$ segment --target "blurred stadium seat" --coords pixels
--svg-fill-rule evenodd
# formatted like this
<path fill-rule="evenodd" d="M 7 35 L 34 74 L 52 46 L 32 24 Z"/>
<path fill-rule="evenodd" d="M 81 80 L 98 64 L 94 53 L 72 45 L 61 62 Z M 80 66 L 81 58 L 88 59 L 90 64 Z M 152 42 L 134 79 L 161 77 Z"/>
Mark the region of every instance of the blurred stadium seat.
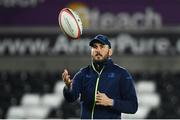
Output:
<path fill-rule="evenodd" d="M 24 106 L 36 106 L 40 104 L 40 95 L 36 94 L 25 94 L 22 98 L 21 104 Z"/>
<path fill-rule="evenodd" d="M 64 100 L 62 91 L 64 85 L 63 81 L 59 80 L 58 76 L 58 72 L 26 72 L 22 71 L 16 72 L 4 71 L 0 73 L 0 90 L 1 88 L 0 95 L 0 112 L 1 118 L 36 118 L 63 118 L 61 119 L 70 118 L 79 118 L 80 114 L 80 110 L 79 101 L 72 103 L 68 103 Z M 180 97 L 179 92 L 180 80 L 179 82 L 180 73 L 162 72 L 151 73 L 145 72 L 132 73 L 135 79 L 137 93 L 138 95 L 139 107 L 138 111 L 135 115 L 123 114 L 123 118 L 159 118 L 157 119 L 164 118 L 178 118 L 180 115 Z"/>
<path fill-rule="evenodd" d="M 8 111 L 7 114 L 7 118 L 10 119 L 20 119 L 25 118 L 25 112 L 26 112 L 24 108 L 17 106 L 11 106 Z"/>
<path fill-rule="evenodd" d="M 41 99 L 41 104 L 44 106 L 48 107 L 50 109 L 54 108 L 58 108 L 62 102 L 62 98 L 63 98 L 62 94 L 46 94 L 42 96 Z"/>

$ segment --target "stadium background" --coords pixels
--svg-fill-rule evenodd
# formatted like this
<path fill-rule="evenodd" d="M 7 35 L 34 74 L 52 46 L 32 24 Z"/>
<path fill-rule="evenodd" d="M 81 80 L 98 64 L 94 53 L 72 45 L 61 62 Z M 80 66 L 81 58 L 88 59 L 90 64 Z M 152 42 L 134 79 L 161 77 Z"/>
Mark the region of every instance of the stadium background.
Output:
<path fill-rule="evenodd" d="M 139 101 L 139 108 L 136 114 L 133 115 L 123 114 L 123 118 L 149 118 L 166 119 L 179 118 L 180 114 L 180 97 L 179 92 L 180 80 L 180 31 L 179 27 L 180 23 L 180 0 L 175 0 L 171 1 L 167 0 L 134 0 L 133 2 L 129 0 L 116 0 L 112 1 L 108 0 L 89 1 L 81 0 L 77 2 L 72 1 L 54 0 L 0 0 L 0 118 L 79 118 L 80 110 L 79 105 L 79 101 L 70 104 L 65 101 L 62 95 L 63 83 L 60 77 L 64 68 L 68 69 L 72 76 L 82 67 L 90 63 L 90 59 L 88 43 L 91 38 L 98 34 L 104 34 L 108 36 L 112 43 L 114 53 L 113 58 L 115 62 L 129 70 L 134 77 Z M 68 40 L 61 31 L 58 25 L 58 15 L 60 10 L 65 7 L 69 7 L 77 11 L 83 22 L 84 29 L 82 37 L 78 40 Z"/>

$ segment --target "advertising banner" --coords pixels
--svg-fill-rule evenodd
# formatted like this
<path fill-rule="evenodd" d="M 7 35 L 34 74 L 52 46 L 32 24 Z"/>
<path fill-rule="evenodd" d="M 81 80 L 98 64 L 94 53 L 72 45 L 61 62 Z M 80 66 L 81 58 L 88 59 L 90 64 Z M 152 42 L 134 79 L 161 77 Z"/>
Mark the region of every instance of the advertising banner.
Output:
<path fill-rule="evenodd" d="M 64 34 L 22 34 L 18 33 L 20 34 L 10 34 L 6 35 L 1 34 L 0 37 L 0 56 L 40 56 L 50 56 L 69 55 L 73 56 L 74 55 L 89 55 L 90 52 L 89 41 L 95 36 L 90 34 L 82 36 L 79 40 L 68 40 L 65 36 Z M 180 34 L 178 33 L 119 33 L 115 34 L 107 34 L 111 42 L 113 51 L 115 56 L 122 55 L 146 55 L 144 56 L 151 55 L 180 55 Z"/>
<path fill-rule="evenodd" d="M 165 26 L 169 26 L 178 27 L 180 24 L 180 18 L 179 14 L 180 10 L 180 0 L 174 0 L 173 1 L 167 0 L 134 0 L 133 2 L 130 0 L 116 0 L 112 1 L 108 0 L 100 0 L 96 1 L 84 0 L 80 0 L 77 2 L 61 0 L 0 0 L 0 27 L 17 27 L 21 26 L 26 27 L 31 26 L 58 26 L 58 15 L 61 9 L 68 7 L 73 9 L 79 14 L 82 19 L 84 28 L 91 30 L 96 29 L 110 30 L 117 29 L 138 29 L 161 28 Z"/>

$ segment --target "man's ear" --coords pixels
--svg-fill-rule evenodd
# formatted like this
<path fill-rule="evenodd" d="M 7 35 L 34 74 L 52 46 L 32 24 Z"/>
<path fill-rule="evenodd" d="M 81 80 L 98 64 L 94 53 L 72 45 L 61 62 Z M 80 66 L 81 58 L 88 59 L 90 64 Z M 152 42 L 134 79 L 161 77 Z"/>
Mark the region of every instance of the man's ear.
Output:
<path fill-rule="evenodd" d="M 109 49 L 109 56 L 113 56 L 111 55 L 113 54 L 112 49 Z"/>

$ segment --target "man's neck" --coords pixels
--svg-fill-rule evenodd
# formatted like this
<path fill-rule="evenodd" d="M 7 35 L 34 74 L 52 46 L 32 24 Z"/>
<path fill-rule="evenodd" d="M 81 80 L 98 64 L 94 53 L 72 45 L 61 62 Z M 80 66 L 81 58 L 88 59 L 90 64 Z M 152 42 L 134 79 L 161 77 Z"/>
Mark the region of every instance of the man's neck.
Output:
<path fill-rule="evenodd" d="M 96 70 L 96 71 L 100 72 L 102 70 L 104 66 L 104 63 L 108 60 L 103 60 L 105 61 L 93 61 L 93 64 Z"/>

